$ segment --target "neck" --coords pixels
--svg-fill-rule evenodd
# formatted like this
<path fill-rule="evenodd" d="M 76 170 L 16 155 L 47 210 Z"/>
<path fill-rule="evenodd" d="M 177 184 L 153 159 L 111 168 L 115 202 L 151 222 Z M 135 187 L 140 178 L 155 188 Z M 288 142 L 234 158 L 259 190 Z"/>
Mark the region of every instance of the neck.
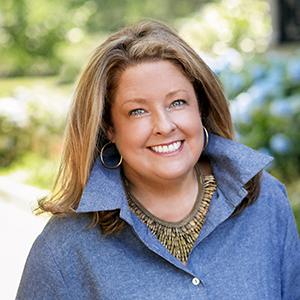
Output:
<path fill-rule="evenodd" d="M 195 169 L 193 169 L 187 174 L 180 178 L 164 181 L 163 183 L 143 178 L 137 178 L 133 176 L 129 176 L 125 173 L 131 193 L 148 211 L 158 218 L 168 222 L 178 222 L 184 219 L 189 214 L 193 207 L 198 194 L 198 175 Z"/>

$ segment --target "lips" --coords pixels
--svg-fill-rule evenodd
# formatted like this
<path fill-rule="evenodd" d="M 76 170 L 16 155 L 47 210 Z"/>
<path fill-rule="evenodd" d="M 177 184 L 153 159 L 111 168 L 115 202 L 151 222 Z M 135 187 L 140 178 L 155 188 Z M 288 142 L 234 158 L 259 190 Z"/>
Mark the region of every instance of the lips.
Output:
<path fill-rule="evenodd" d="M 168 145 L 158 146 L 150 147 L 151 150 L 157 153 L 171 153 L 176 151 L 181 147 L 182 143 L 182 141 L 178 141 Z"/>

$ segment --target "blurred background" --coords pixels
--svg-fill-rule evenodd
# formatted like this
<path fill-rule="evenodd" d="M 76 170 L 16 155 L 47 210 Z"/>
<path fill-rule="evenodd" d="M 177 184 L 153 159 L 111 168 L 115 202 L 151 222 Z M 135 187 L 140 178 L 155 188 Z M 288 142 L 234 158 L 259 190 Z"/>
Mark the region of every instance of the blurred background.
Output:
<path fill-rule="evenodd" d="M 112 32 L 127 24 L 147 19 L 157 19 L 172 25 L 188 43 L 192 45 L 221 79 L 228 95 L 239 141 L 259 151 L 272 155 L 275 159 L 267 170 L 286 185 L 290 201 L 300 231 L 300 2 L 296 0 L 141 0 L 1 0 L 0 7 L 0 209 L 1 215 L 0 282 L 7 282 L 1 292 L 5 299 L 13 299 L 16 291 L 26 257 L 33 241 L 47 220 L 35 217 L 31 213 L 37 198 L 45 194 L 51 188 L 62 148 L 66 115 L 76 80 L 90 52 Z"/>

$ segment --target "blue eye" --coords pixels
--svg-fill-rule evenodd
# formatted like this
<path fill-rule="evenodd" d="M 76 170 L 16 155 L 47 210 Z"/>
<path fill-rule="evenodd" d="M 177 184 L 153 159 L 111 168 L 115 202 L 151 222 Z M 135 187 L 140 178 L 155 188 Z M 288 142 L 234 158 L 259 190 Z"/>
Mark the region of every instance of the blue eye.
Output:
<path fill-rule="evenodd" d="M 142 109 L 136 109 L 131 111 L 130 110 L 130 115 L 139 115 L 144 113 L 145 111 Z"/>
<path fill-rule="evenodd" d="M 171 106 L 176 107 L 176 106 L 180 106 L 186 103 L 184 100 L 178 100 L 174 101 L 171 105 Z"/>

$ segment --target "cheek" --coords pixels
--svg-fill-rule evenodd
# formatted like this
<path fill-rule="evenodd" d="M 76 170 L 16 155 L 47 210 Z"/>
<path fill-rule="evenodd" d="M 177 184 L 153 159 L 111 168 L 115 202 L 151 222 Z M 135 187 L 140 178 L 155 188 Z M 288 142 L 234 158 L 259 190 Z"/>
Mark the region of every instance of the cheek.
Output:
<path fill-rule="evenodd" d="M 135 148 L 141 148 L 145 147 L 145 146 L 150 134 L 149 126 L 143 122 L 131 122 L 119 124 L 118 125 L 118 121 L 115 125 L 114 138 L 114 143 L 115 141 L 117 147 L 121 152 L 124 151 L 128 151 L 129 148 L 132 152 Z"/>
<path fill-rule="evenodd" d="M 193 146 L 192 144 L 192 146 L 196 153 L 197 152 L 198 154 L 199 150 L 201 152 L 203 147 L 204 141 L 203 125 L 202 124 L 201 117 L 196 113 L 192 114 L 190 114 L 190 116 L 185 120 L 188 120 L 188 123 L 186 124 L 188 133 L 191 138 Z"/>
<path fill-rule="evenodd" d="M 189 135 L 193 136 L 198 137 L 202 135 L 203 127 L 200 115 L 196 112 L 191 112 L 191 111 L 187 114 L 182 116 L 182 117 L 179 122 L 182 124 L 181 127 L 186 129 L 185 130 L 189 133 Z"/>

